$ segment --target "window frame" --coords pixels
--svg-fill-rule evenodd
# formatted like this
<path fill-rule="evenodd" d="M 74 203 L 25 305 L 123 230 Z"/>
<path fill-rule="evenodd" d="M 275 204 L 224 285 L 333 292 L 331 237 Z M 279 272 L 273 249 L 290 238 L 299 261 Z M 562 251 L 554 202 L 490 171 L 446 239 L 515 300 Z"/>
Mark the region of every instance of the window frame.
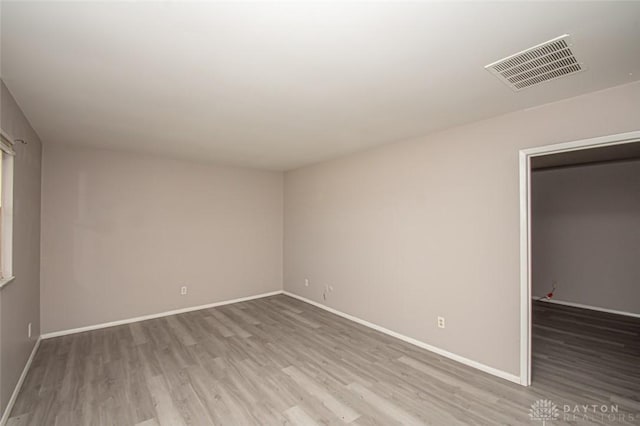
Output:
<path fill-rule="evenodd" d="M 0 150 L 2 151 L 1 186 L 1 205 L 0 220 L 1 224 L 0 233 L 0 254 L 1 258 L 0 277 L 0 289 L 8 284 L 15 279 L 13 272 L 13 199 L 14 173 L 14 159 L 15 155 L 14 146 L 14 139 L 9 136 L 4 130 L 0 129 Z"/>

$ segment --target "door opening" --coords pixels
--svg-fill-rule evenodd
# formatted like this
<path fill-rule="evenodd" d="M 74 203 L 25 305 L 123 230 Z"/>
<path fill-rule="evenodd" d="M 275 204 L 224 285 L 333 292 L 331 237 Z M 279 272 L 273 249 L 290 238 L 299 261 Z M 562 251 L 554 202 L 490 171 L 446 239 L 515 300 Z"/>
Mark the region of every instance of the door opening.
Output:
<path fill-rule="evenodd" d="M 570 157 L 576 161 L 588 161 L 594 151 L 588 151 L 597 148 L 613 147 L 607 150 L 611 152 L 617 151 L 621 152 L 625 149 L 614 149 L 614 147 L 636 142 L 640 142 L 640 131 L 632 132 L 570 142 L 544 146 L 521 150 L 519 159 L 520 163 L 520 290 L 521 327 L 520 340 L 520 376 L 521 384 L 525 386 L 531 386 L 532 354 L 532 266 L 531 245 L 532 241 L 531 228 L 531 174 L 533 161 L 546 161 L 541 157 L 557 154 L 567 153 L 564 159 L 556 155 L 554 161 L 571 161 Z"/>

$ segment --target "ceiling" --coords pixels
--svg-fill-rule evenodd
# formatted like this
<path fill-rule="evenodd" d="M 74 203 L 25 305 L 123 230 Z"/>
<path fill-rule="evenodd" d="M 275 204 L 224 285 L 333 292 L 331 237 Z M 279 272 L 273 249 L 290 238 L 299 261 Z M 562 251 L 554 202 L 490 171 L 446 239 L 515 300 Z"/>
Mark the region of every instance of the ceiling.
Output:
<path fill-rule="evenodd" d="M 230 2 L 2 2 L 1 76 L 44 142 L 76 144 L 154 153 L 182 158 L 278 170 L 290 169 L 388 142 L 420 136 L 437 130 L 629 82 L 640 79 L 640 2 L 482 2 L 376 3 L 354 2 Z M 515 93 L 483 68 L 487 64 L 565 33 L 572 34 L 574 52 L 588 70 Z"/>

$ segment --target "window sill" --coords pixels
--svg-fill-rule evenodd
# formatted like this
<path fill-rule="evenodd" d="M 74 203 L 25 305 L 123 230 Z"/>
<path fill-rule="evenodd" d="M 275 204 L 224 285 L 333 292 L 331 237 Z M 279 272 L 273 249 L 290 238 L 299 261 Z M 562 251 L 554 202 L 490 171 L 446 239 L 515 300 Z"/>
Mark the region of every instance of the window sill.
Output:
<path fill-rule="evenodd" d="M 0 278 L 0 289 L 4 288 L 7 285 L 12 282 L 15 278 L 15 276 L 10 276 L 12 277 L 4 278 Z"/>

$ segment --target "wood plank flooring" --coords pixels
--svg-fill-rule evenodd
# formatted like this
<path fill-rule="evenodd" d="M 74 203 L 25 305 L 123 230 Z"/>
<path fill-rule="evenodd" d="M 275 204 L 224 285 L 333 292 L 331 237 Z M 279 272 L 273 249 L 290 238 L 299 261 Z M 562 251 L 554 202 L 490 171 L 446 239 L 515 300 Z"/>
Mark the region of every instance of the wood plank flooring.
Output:
<path fill-rule="evenodd" d="M 531 403 L 548 398 L 561 407 L 566 404 L 618 404 L 618 412 L 627 418 L 603 419 L 594 414 L 572 418 L 561 416 L 550 424 L 640 424 L 640 320 L 539 303 L 534 305 L 534 386 L 525 388 L 478 371 L 354 323 L 287 296 L 282 295 L 46 340 L 42 343 L 9 419 L 9 425 L 285 425 L 345 424 L 366 425 L 543 424 L 529 419 Z"/>

